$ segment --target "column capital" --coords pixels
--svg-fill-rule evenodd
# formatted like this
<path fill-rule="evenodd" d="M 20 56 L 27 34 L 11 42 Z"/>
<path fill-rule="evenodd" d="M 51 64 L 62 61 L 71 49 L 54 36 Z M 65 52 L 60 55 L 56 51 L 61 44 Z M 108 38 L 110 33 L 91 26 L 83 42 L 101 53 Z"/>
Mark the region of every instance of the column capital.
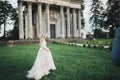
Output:
<path fill-rule="evenodd" d="M 31 5 L 33 4 L 33 3 L 29 1 L 30 2 L 26 2 Z"/>
<path fill-rule="evenodd" d="M 70 9 L 71 8 L 67 7 L 67 11 L 70 11 Z"/>
<path fill-rule="evenodd" d="M 82 9 L 77 9 L 77 12 L 80 12 L 81 10 Z"/>
<path fill-rule="evenodd" d="M 68 9 L 70 9 L 70 7 L 65 7 Z"/>
<path fill-rule="evenodd" d="M 73 7 L 73 11 L 76 11 L 75 7 L 74 9 Z"/>
<path fill-rule="evenodd" d="M 19 3 L 17 4 L 22 3 L 24 2 L 20 0 L 16 1 Z"/>
<path fill-rule="evenodd" d="M 18 6 L 22 6 L 23 2 L 22 1 L 18 1 Z"/>
<path fill-rule="evenodd" d="M 42 5 L 42 3 L 40 2 L 38 2 L 37 5 Z"/>
<path fill-rule="evenodd" d="M 64 8 L 63 4 L 62 6 L 61 4 L 60 7 Z"/>
<path fill-rule="evenodd" d="M 50 6 L 50 4 L 46 3 L 46 6 Z"/>

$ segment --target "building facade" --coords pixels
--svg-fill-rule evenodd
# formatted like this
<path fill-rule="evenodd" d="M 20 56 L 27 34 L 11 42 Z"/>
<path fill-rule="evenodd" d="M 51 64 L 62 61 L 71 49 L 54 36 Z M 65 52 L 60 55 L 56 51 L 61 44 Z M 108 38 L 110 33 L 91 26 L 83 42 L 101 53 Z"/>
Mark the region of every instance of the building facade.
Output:
<path fill-rule="evenodd" d="M 74 37 L 76 38 L 81 36 L 81 15 L 80 13 L 82 0 L 18 0 L 19 16 L 19 39 L 35 39 L 40 38 L 41 34 L 44 33 L 46 34 L 48 38 L 67 38 Z"/>

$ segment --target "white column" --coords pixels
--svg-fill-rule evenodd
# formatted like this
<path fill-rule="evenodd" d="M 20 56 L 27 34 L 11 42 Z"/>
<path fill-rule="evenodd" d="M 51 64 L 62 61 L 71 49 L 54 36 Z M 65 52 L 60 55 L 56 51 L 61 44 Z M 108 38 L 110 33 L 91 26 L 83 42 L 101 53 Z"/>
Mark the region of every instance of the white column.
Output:
<path fill-rule="evenodd" d="M 67 36 L 69 39 L 70 35 L 70 10 L 71 9 L 67 8 Z"/>
<path fill-rule="evenodd" d="M 76 36 L 77 30 L 77 28 L 76 23 L 77 25 L 76 16 L 75 9 L 73 9 L 73 25 L 74 33 L 74 37 L 78 37 Z"/>
<path fill-rule="evenodd" d="M 28 23 L 29 31 L 28 35 L 29 33 L 29 38 L 32 39 L 33 39 L 33 33 L 32 20 L 32 6 L 31 5 L 33 4 L 29 3 L 28 4 Z"/>
<path fill-rule="evenodd" d="M 78 37 L 81 37 L 81 18 L 80 9 L 78 9 Z"/>
<path fill-rule="evenodd" d="M 42 4 L 40 2 L 38 5 L 38 19 L 39 23 L 38 21 L 39 31 L 39 36 L 41 36 L 43 32 L 42 19 Z"/>
<path fill-rule="evenodd" d="M 36 35 L 37 33 L 37 38 L 40 38 L 40 33 L 39 35 L 40 31 L 39 25 L 38 21 L 39 23 L 38 18 L 38 9 L 36 12 L 36 32 L 37 30 Z"/>
<path fill-rule="evenodd" d="M 26 10 L 25 13 L 25 39 L 28 39 L 28 10 Z"/>
<path fill-rule="evenodd" d="M 73 14 L 70 14 L 70 34 L 72 38 L 73 36 Z"/>
<path fill-rule="evenodd" d="M 20 2 L 18 3 L 19 13 L 19 39 L 24 39 L 24 34 L 23 21 L 23 6 L 22 2 Z"/>
<path fill-rule="evenodd" d="M 62 5 L 60 8 L 60 13 L 61 19 L 60 17 L 61 21 L 60 25 L 61 23 L 61 37 L 64 38 L 65 36 L 65 29 L 64 16 L 64 7 Z"/>
<path fill-rule="evenodd" d="M 47 29 L 46 27 L 47 31 L 47 37 L 50 38 L 50 21 L 49 10 L 49 6 L 51 5 L 47 4 L 46 5 L 46 22 L 47 20 L 46 25 Z"/>

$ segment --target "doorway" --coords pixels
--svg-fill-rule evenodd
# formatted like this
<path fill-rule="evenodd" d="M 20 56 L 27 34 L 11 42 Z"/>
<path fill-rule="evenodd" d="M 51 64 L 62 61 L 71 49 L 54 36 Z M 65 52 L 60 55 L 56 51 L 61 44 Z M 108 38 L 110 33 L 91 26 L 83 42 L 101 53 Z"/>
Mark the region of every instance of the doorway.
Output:
<path fill-rule="evenodd" d="M 56 38 L 56 33 L 55 24 L 50 24 L 50 37 L 52 38 Z"/>

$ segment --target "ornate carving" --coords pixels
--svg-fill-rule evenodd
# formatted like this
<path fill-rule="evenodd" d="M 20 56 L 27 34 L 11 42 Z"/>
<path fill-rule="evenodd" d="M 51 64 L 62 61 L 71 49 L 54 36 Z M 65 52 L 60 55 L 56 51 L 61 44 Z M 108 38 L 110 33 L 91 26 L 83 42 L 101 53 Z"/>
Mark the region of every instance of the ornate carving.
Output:
<path fill-rule="evenodd" d="M 55 12 L 51 11 L 50 14 L 50 21 L 52 21 L 56 22 L 57 21 L 56 14 Z"/>

